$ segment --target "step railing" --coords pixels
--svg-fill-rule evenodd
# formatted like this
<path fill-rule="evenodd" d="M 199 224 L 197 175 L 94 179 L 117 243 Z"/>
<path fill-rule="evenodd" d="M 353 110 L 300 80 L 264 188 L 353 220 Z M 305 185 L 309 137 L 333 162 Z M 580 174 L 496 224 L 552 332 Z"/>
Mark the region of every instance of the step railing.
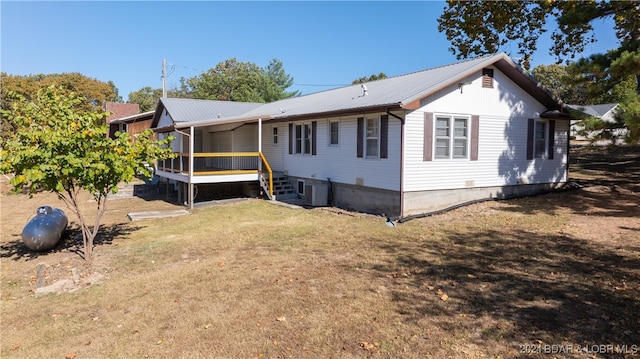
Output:
<path fill-rule="evenodd" d="M 266 188 L 266 180 L 264 176 L 265 172 L 262 168 L 261 165 L 259 170 L 260 175 L 261 183 L 270 200 L 275 200 L 275 196 L 273 190 L 273 172 L 266 158 L 262 152 L 257 152 L 262 162 L 261 163 L 266 169 L 268 176 L 268 188 Z"/>
<path fill-rule="evenodd" d="M 258 173 L 261 184 L 270 199 L 275 199 L 273 188 L 273 172 L 266 158 L 262 152 L 225 152 L 221 153 L 193 153 L 193 176 L 212 175 L 226 175 Z M 167 172 L 178 173 L 185 175 L 189 175 L 189 154 L 177 152 L 175 157 L 166 159 L 158 162 L 157 167 L 158 170 Z"/>

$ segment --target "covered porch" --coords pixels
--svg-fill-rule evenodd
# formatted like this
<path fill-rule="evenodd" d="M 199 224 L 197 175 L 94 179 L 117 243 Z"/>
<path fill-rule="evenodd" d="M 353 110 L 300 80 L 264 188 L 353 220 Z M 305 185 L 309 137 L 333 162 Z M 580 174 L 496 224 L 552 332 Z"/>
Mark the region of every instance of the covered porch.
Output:
<path fill-rule="evenodd" d="M 185 197 L 187 206 L 191 209 L 195 201 L 194 185 L 247 182 L 257 182 L 262 190 L 270 200 L 275 200 L 273 185 L 273 171 L 262 151 L 262 120 L 258 118 L 257 122 L 240 124 L 230 123 L 218 125 L 198 126 L 192 126 L 183 129 L 177 128 L 158 132 L 161 138 L 171 135 L 175 137 L 172 146 L 175 157 L 156 162 L 156 175 L 162 178 L 175 181 L 186 185 Z"/>

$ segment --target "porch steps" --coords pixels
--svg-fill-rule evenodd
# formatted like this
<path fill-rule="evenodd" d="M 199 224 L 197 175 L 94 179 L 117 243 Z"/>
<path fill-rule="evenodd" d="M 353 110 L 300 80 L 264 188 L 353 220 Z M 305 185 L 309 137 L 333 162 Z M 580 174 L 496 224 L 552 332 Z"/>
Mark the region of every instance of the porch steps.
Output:
<path fill-rule="evenodd" d="M 297 198 L 297 194 L 295 190 L 288 177 L 284 173 L 280 172 L 273 172 L 273 190 L 277 200 L 284 199 L 288 199 Z"/>

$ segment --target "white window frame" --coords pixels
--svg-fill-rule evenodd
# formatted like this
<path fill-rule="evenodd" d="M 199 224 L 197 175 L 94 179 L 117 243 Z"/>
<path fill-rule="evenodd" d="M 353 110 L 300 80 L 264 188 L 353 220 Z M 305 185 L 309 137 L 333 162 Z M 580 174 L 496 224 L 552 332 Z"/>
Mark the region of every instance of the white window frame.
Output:
<path fill-rule="evenodd" d="M 329 146 L 333 146 L 336 147 L 340 145 L 340 121 L 338 120 L 329 120 L 328 123 L 328 142 Z M 336 127 L 336 133 L 335 131 L 336 139 L 336 143 L 332 142 L 333 140 L 333 135 L 334 133 L 332 128 L 334 124 Z"/>
<path fill-rule="evenodd" d="M 279 131 L 277 126 L 273 126 L 272 128 L 271 135 L 271 144 L 274 145 L 278 145 L 278 139 Z"/>
<path fill-rule="evenodd" d="M 364 118 L 364 124 L 363 145 L 364 147 L 363 152 L 366 159 L 380 159 L 380 117 L 376 118 Z M 369 141 L 376 141 L 375 154 L 369 154 Z M 369 125 L 371 122 L 374 126 L 374 133 L 369 133 Z"/>
<path fill-rule="evenodd" d="M 549 157 L 547 152 L 548 148 L 549 134 L 549 123 L 545 120 L 536 120 L 534 125 L 533 152 L 533 158 L 545 159 Z M 543 126 L 541 133 L 539 131 L 539 126 Z M 541 139 L 539 136 L 540 133 L 543 137 Z M 542 145 L 542 148 L 539 146 Z"/>
<path fill-rule="evenodd" d="M 433 135 L 433 158 L 436 160 L 470 160 L 470 152 L 471 116 L 469 115 L 451 114 L 434 114 Z M 464 120 L 465 126 L 465 130 L 463 135 L 456 135 L 456 122 L 460 120 Z M 459 139 L 464 141 L 464 155 L 455 155 L 456 143 Z M 442 134 L 437 131 L 443 127 L 438 127 L 439 120 L 447 120 L 446 133 Z M 439 143 L 439 142 L 446 141 L 446 155 L 442 155 L 438 153 Z"/>
<path fill-rule="evenodd" d="M 294 137 L 295 143 L 294 154 L 299 155 L 312 155 L 312 143 L 313 139 L 312 132 L 312 123 L 301 123 L 294 125 Z M 300 131 L 297 130 L 300 129 Z"/>
<path fill-rule="evenodd" d="M 296 191 L 298 195 L 302 195 L 303 196 L 305 195 L 305 191 L 306 185 L 304 180 L 298 179 L 296 184 L 297 186 Z M 302 191 L 299 190 L 303 189 L 302 190 Z"/>

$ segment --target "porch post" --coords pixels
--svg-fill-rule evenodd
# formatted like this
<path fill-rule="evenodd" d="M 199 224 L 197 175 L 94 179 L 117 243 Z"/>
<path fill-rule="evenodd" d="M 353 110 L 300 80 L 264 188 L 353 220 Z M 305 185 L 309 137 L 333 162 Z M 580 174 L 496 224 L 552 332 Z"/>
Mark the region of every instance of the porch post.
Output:
<path fill-rule="evenodd" d="M 260 117 L 258 120 L 258 152 L 262 152 L 262 120 Z M 261 173 L 262 169 L 262 162 L 259 157 L 258 160 L 258 169 Z"/>
<path fill-rule="evenodd" d="M 193 184 L 194 162 L 194 127 L 192 126 L 190 127 L 189 144 L 189 161 L 188 184 L 188 203 L 189 209 L 193 209 L 194 199 L 193 197 L 194 193 Z"/>

